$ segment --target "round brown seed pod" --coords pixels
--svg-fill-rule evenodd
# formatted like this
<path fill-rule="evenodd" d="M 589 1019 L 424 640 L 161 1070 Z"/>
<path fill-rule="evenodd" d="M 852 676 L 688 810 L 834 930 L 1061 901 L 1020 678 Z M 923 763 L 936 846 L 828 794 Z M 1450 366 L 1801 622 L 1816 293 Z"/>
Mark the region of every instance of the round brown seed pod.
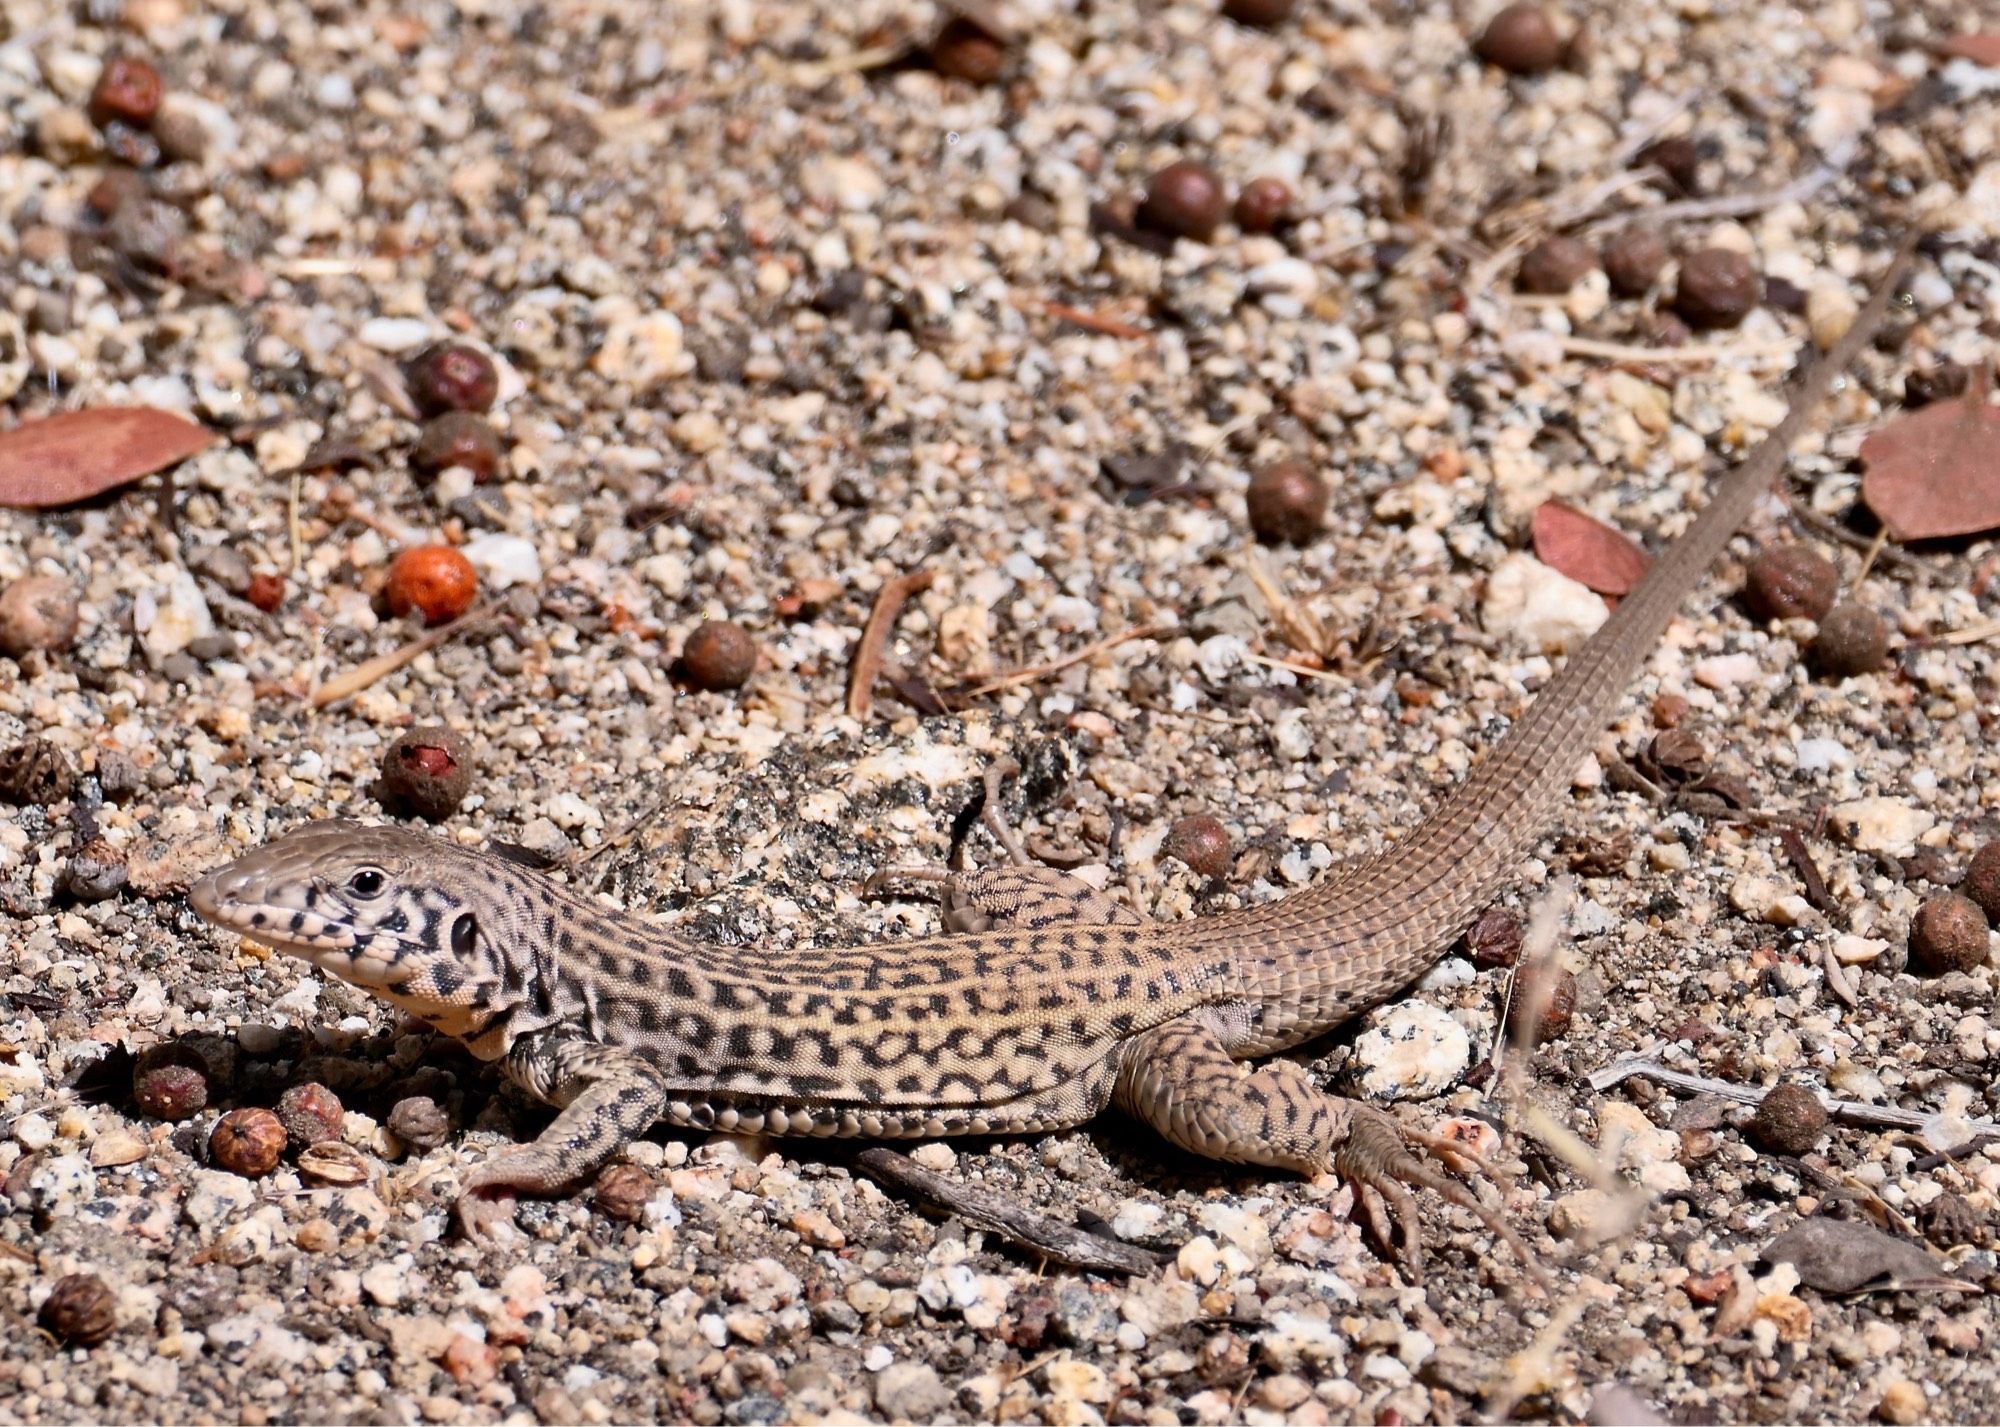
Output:
<path fill-rule="evenodd" d="M 1615 236 L 1604 248 L 1602 262 L 1612 293 L 1624 297 L 1636 297 L 1648 291 L 1657 281 L 1670 256 L 1666 243 L 1655 230 L 1648 228 L 1629 228 Z"/>
<path fill-rule="evenodd" d="M 680 660 L 680 669 L 686 680 L 697 688 L 710 691 L 726 691 L 741 687 L 753 673 L 757 662 L 757 648 L 754 639 L 738 625 L 730 621 L 710 620 L 701 624 L 688 636 Z"/>
<path fill-rule="evenodd" d="M 66 753 L 45 739 L 31 737 L 0 754 L 0 800 L 21 806 L 45 806 L 68 797 L 73 786 L 74 774 Z"/>
<path fill-rule="evenodd" d="M 1510 73 L 1524 75 L 1543 73 L 1554 69 L 1562 62 L 1565 51 L 1564 41 L 1546 10 L 1537 4 L 1517 3 L 1505 6 L 1490 19 L 1472 47 L 1477 57 Z"/>
<path fill-rule="evenodd" d="M 209 1097 L 207 1063 L 196 1051 L 180 1043 L 168 1042 L 144 1048 L 136 1058 L 133 1076 L 133 1099 L 142 1111 L 163 1120 L 182 1121 L 193 1117 L 206 1107 Z"/>
<path fill-rule="evenodd" d="M 1975 852 L 1970 862 L 1961 887 L 1962 894 L 1978 905 L 1991 921 L 2000 922 L 2000 841 L 1986 843 Z"/>
<path fill-rule="evenodd" d="M 1282 179 L 1266 176 L 1254 179 L 1244 185 L 1237 197 L 1234 207 L 1234 218 L 1239 229 L 1246 234 L 1263 234 L 1272 232 L 1289 219 L 1294 199 L 1292 188 Z"/>
<path fill-rule="evenodd" d="M 961 14 L 947 21 L 930 45 L 932 63 L 939 73 L 975 84 L 991 84 L 1004 76 L 1010 59 L 1009 46 L 1004 39 Z"/>
<path fill-rule="evenodd" d="M 285 1131 L 289 1147 L 296 1151 L 330 1140 L 340 1140 L 342 1133 L 344 1108 L 333 1091 L 319 1082 L 306 1082 L 287 1089 L 280 1098 L 275 1112 Z"/>
<path fill-rule="evenodd" d="M 118 123 L 141 129 L 152 123 L 164 95 L 164 86 L 158 71 L 147 61 L 131 56 L 113 56 L 105 61 L 89 98 L 88 107 L 91 120 L 101 128 Z"/>
<path fill-rule="evenodd" d="M 64 889 L 80 902 L 95 903 L 115 897 L 126 887 L 128 878 L 125 856 L 104 838 L 98 836 L 86 843 L 74 853 L 64 867 L 62 882 Z"/>
<path fill-rule="evenodd" d="M 609 1218 L 624 1223 L 637 1223 L 642 1219 L 645 1207 L 655 1196 L 658 1190 L 657 1182 L 639 1166 L 624 1161 L 607 1165 L 598 1177 L 593 1188 L 593 1200 L 599 1211 Z"/>
<path fill-rule="evenodd" d="M 499 473 L 504 457 L 502 443 L 498 434 L 485 418 L 471 411 L 448 411 L 426 422 L 411 455 L 412 467 L 422 475 L 433 476 L 452 467 L 463 467 L 471 472 L 477 485 L 489 483 Z"/>
<path fill-rule="evenodd" d="M 1517 274 L 1517 285 L 1523 292 L 1541 295 L 1563 295 L 1597 266 L 1597 255 L 1589 245 L 1577 239 L 1558 235 L 1544 239 L 1524 255 Z"/>
<path fill-rule="evenodd" d="M 33 650 L 54 651 L 67 650 L 75 641 L 80 625 L 77 591 L 70 581 L 59 577 L 30 575 L 15 581 L 0 595 L 0 652 L 17 658 Z"/>
<path fill-rule="evenodd" d="M 275 1169 L 282 1157 L 287 1141 L 287 1132 L 277 1115 L 263 1108 L 240 1108 L 224 1114 L 217 1122 L 210 1136 L 209 1151 L 211 1160 L 225 1170 L 250 1178 L 259 1178 Z"/>
<path fill-rule="evenodd" d="M 1669 136 L 1652 142 L 1639 150 L 1633 160 L 1633 167 L 1651 167 L 1659 170 L 1676 189 L 1690 195 L 1696 192 L 1699 182 L 1700 150 L 1695 140 L 1685 136 Z"/>
<path fill-rule="evenodd" d="M 1229 871 L 1232 859 L 1231 839 L 1225 826 L 1215 816 L 1195 814 L 1178 819 L 1169 830 L 1162 844 L 1163 853 L 1181 861 L 1197 874 L 1206 877 L 1221 877 Z"/>
<path fill-rule="evenodd" d="M 1159 231 L 1200 241 L 1207 240 L 1229 211 L 1229 199 L 1220 177 L 1206 165 L 1190 160 L 1180 160 L 1157 171 L 1148 179 L 1145 195 L 1137 214 L 1140 221 Z"/>
<path fill-rule="evenodd" d="M 1875 610 L 1853 602 L 1836 603 L 1821 620 L 1808 655 L 1815 669 L 1831 678 L 1851 677 L 1879 670 L 1888 662 L 1890 643 L 1887 621 Z"/>
<path fill-rule="evenodd" d="M 1519 918 L 1503 907 L 1488 907 L 1464 934 L 1466 949 L 1475 966 L 1484 969 L 1511 967 L 1518 961 L 1524 938 L 1524 930 Z"/>
<path fill-rule="evenodd" d="M 92 1273 L 75 1273 L 59 1278 L 38 1311 L 37 1320 L 45 1330 L 66 1345 L 92 1347 L 106 1340 L 115 1329 L 116 1296 L 104 1279 Z"/>
<path fill-rule="evenodd" d="M 1290 18 L 1296 8 L 1296 0 L 1223 0 L 1221 12 L 1225 17 L 1246 27 L 1259 28 L 1275 27 Z"/>
<path fill-rule="evenodd" d="M 1531 1043 L 1539 1045 L 1564 1036 L 1570 1027 L 1577 1001 L 1577 984 L 1574 974 L 1551 961 L 1519 967 L 1516 971 L 1508 1018 L 1509 1030 L 1518 1034 L 1524 1017 L 1539 1009 L 1532 1030 Z"/>
<path fill-rule="evenodd" d="M 447 544 L 434 543 L 405 548 L 392 561 L 382 595 L 391 614 L 399 618 L 416 610 L 428 625 L 435 626 L 459 618 L 470 609 L 479 592 L 476 567 L 457 549 Z"/>
<path fill-rule="evenodd" d="M 1757 617 L 1768 619 L 1806 618 L 1821 621 L 1836 602 L 1840 584 L 1838 572 L 1831 563 L 1805 545 L 1784 544 L 1765 547 L 1754 559 L 1747 572 L 1744 593 L 1746 604 Z"/>
<path fill-rule="evenodd" d="M 1680 264 L 1673 309 L 1694 329 L 1711 330 L 1737 327 L 1763 297 L 1763 279 L 1749 257 L 1732 249 L 1711 247 L 1686 255 Z"/>
<path fill-rule="evenodd" d="M 1785 1082 L 1767 1091 L 1747 1124 L 1747 1134 L 1752 1143 L 1767 1152 L 1794 1156 L 1808 1153 L 1820 1142 L 1829 1122 L 1829 1115 L 1818 1096 L 1805 1086 Z"/>
<path fill-rule="evenodd" d="M 283 603 L 286 592 L 286 585 L 282 577 L 270 572 L 260 572 L 252 575 L 244 592 L 244 600 L 265 613 L 275 612 Z"/>
<path fill-rule="evenodd" d="M 431 821 L 441 821 L 456 811 L 471 787 L 472 763 L 469 744 L 463 737 L 445 726 L 435 725 L 408 729 L 385 749 L 381 769 L 382 801 Z"/>
<path fill-rule="evenodd" d="M 457 342 L 440 342 L 423 350 L 409 363 L 406 379 L 411 397 L 422 412 L 434 416 L 450 410 L 481 412 L 489 410 L 498 394 L 498 373 L 491 359 L 476 348 Z"/>
<path fill-rule="evenodd" d="M 1256 537 L 1266 543 L 1306 544 L 1321 531 L 1329 496 L 1328 486 L 1313 468 L 1302 460 L 1288 459 L 1266 465 L 1252 473 L 1246 495 L 1249 522 Z"/>
<path fill-rule="evenodd" d="M 1922 904 L 1912 922 L 1909 934 L 1910 965 L 1918 972 L 1935 975 L 1972 970 L 1986 963 L 1990 936 L 1986 915 L 1977 903 L 1957 892 L 1936 893 Z"/>
<path fill-rule="evenodd" d="M 450 1136 L 450 1121 L 445 1111 L 430 1096 L 418 1095 L 399 1099 L 391 1109 L 386 1123 L 390 1131 L 412 1149 L 422 1151 L 433 1149 L 445 1142 Z"/>

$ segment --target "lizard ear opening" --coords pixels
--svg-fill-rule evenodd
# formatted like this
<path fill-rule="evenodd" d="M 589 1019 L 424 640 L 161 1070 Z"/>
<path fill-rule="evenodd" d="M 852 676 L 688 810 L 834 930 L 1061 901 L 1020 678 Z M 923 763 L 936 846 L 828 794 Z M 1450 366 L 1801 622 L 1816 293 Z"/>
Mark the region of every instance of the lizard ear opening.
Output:
<path fill-rule="evenodd" d="M 463 913 L 455 920 L 451 930 L 450 946 L 454 957 L 469 958 L 475 950 L 477 931 L 476 919 L 472 913 Z"/>

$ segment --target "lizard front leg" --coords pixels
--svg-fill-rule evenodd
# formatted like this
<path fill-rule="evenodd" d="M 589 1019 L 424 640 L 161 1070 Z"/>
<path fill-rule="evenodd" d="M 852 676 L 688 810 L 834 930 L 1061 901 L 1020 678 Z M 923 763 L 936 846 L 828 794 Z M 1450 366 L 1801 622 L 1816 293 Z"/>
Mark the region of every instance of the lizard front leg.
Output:
<path fill-rule="evenodd" d="M 1412 1186 L 1428 1189 L 1474 1213 L 1513 1248 L 1541 1284 L 1547 1285 L 1536 1259 L 1506 1221 L 1457 1184 L 1433 1172 L 1406 1148 L 1403 1132 L 1391 1118 L 1366 1104 L 1324 1093 L 1296 1064 L 1278 1059 L 1254 1068 L 1230 1056 L 1224 1037 L 1232 1013 L 1224 1010 L 1193 1014 L 1164 1024 L 1130 1041 L 1120 1064 L 1114 1100 L 1123 1112 L 1147 1124 L 1173 1144 L 1206 1158 L 1292 1170 L 1307 1175 L 1334 1173 L 1354 1187 L 1356 1200 L 1380 1239 L 1391 1241 L 1382 1202 L 1392 1206 L 1400 1225 L 1404 1265 L 1413 1280 L 1421 1281 L 1420 1238 Z"/>
<path fill-rule="evenodd" d="M 468 1177 L 456 1205 L 460 1223 L 469 1237 L 480 1239 L 511 1223 L 516 1193 L 553 1194 L 579 1181 L 662 1117 L 669 1097 L 668 1089 L 652 1066 L 628 1050 L 600 1045 L 551 1031 L 516 1040 L 503 1065 L 506 1077 L 535 1097 L 562 1109 L 533 1144 L 505 1151 L 479 1165 Z"/>

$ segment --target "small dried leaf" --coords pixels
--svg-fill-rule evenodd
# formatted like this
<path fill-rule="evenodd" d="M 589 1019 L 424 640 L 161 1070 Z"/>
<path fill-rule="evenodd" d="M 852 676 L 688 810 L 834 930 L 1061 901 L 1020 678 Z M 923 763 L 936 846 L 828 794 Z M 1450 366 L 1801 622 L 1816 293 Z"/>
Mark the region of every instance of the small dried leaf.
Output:
<path fill-rule="evenodd" d="M 1939 53 L 1947 57 L 1964 58 L 1983 66 L 2000 67 L 2000 31 L 1975 31 L 1951 36 L 1938 46 Z"/>
<path fill-rule="evenodd" d="M 2000 527 L 2000 462 L 1993 454 L 2000 446 L 2000 412 L 1987 399 L 1987 378 L 1983 373 L 1956 399 L 1937 402 L 1891 421 L 1865 439 L 1859 451 L 1866 465 L 1863 499 L 1895 539 L 1908 541 L 1970 534 Z"/>
<path fill-rule="evenodd" d="M 0 506 L 33 509 L 58 507 L 77 503 L 168 467 L 206 448 L 216 440 L 214 433 L 176 413 L 145 407 L 87 409 L 34 420 L 0 434 Z"/>
<path fill-rule="evenodd" d="M 1824 1293 L 1843 1294 L 1860 1290 L 1971 1289 L 1976 1286 L 1953 1277 L 1923 1249 L 1863 1222 L 1816 1217 L 1805 1220 L 1766 1245 L 1759 1256 L 1767 1263 L 1788 1262 L 1796 1266 L 1803 1284 Z"/>
<path fill-rule="evenodd" d="M 1532 522 L 1532 540 L 1536 556 L 1545 564 L 1601 595 L 1621 596 L 1630 592 L 1645 574 L 1651 558 L 1629 538 L 1581 512 L 1551 500 L 1538 507 Z"/>

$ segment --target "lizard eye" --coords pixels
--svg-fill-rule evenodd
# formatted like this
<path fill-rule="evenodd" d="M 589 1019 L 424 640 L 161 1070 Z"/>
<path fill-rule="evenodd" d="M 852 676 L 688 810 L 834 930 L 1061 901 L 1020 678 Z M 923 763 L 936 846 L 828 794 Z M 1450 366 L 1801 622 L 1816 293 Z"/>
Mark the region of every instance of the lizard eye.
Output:
<path fill-rule="evenodd" d="M 470 912 L 461 915 L 454 921 L 451 931 L 451 950 L 453 955 L 462 959 L 470 958 L 475 949 L 477 929 L 475 917 Z"/>
<path fill-rule="evenodd" d="M 379 869 L 365 868 L 351 875 L 347 885 L 348 890 L 356 896 L 366 899 L 371 899 L 381 894 L 386 884 L 386 876 Z"/>

